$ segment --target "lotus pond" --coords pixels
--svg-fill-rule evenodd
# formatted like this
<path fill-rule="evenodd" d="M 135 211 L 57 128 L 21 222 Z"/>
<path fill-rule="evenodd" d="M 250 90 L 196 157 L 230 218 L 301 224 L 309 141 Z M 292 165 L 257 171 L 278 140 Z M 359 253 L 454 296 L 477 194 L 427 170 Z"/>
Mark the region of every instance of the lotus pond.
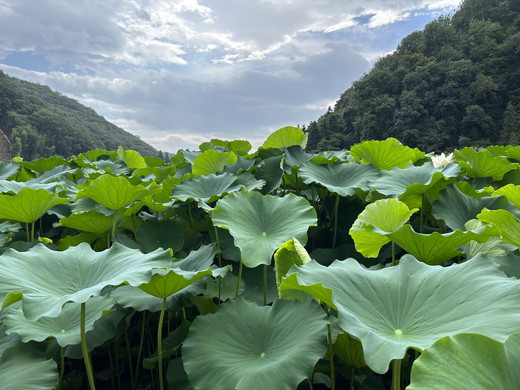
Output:
<path fill-rule="evenodd" d="M 482 149 L 466 148 L 440 156 L 404 146 L 395 139 L 361 142 L 349 150 L 310 154 L 305 151 L 306 134 L 297 128 L 285 127 L 271 134 L 255 153 L 248 142 L 214 140 L 201 144 L 198 151 L 180 151 L 168 161 L 126 150 L 95 150 L 68 158 L 56 156 L 32 161 L 17 159 L 0 165 L 0 389 L 172 389 L 177 390 L 354 389 L 359 390 L 406 389 L 519 389 L 520 379 L 520 146 L 495 146 Z"/>

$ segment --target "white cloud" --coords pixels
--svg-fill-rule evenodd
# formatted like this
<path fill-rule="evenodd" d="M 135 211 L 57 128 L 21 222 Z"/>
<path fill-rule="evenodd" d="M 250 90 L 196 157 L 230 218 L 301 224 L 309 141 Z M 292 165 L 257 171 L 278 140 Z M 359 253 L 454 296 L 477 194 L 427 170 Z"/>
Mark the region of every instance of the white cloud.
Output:
<path fill-rule="evenodd" d="M 49 0 L 36 2 L 32 0 L 0 0 L 0 67 L 11 75 L 47 85 L 92 107 L 108 119 L 161 149 L 172 151 L 179 147 L 193 147 L 212 137 L 228 139 L 246 138 L 260 144 L 270 131 L 286 125 L 305 124 L 318 118 L 351 83 L 369 69 L 370 62 L 395 48 L 395 43 L 387 45 L 388 37 L 380 33 L 382 29 L 415 16 L 414 10 L 421 9 L 423 13 L 455 6 L 455 0 L 380 0 L 341 2 L 334 0 L 110 0 Z M 22 51 L 39 55 L 43 65 L 26 68 L 14 60 L 7 62 L 9 55 Z M 359 20 L 362 16 L 371 18 L 364 24 Z M 396 28 L 394 34 L 407 35 Z"/>

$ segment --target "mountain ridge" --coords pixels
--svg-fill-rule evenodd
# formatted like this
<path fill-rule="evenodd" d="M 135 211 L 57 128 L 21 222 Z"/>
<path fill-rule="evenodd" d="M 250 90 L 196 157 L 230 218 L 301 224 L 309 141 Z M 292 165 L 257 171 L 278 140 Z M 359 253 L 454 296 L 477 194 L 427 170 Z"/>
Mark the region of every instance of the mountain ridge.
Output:
<path fill-rule="evenodd" d="M 468 146 L 486 146 L 492 144 L 520 144 L 520 3 L 516 0 L 465 0 L 453 16 L 442 16 L 426 25 L 423 30 L 413 32 L 405 37 L 394 52 L 378 60 L 374 66 L 341 95 L 335 106 L 306 128 L 309 133 L 308 151 L 317 151 L 349 148 L 353 144 L 366 140 L 394 137 L 409 146 L 440 152 Z"/>
<path fill-rule="evenodd" d="M 114 150 L 121 146 L 125 149 L 133 149 L 145 156 L 156 156 L 161 153 L 134 135 L 111 123 L 92 109 L 81 104 L 77 101 L 51 89 L 47 86 L 22 80 L 8 75 L 0 70 L 0 127 L 12 144 L 11 156 L 20 156 L 27 160 L 54 155 L 68 156 L 77 154 L 98 148 L 110 150 Z"/>

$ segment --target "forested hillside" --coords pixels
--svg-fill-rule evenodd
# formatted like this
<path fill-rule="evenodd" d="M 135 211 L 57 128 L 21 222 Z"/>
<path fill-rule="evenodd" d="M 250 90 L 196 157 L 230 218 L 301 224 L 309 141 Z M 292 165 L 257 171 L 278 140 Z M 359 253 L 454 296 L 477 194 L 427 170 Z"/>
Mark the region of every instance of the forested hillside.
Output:
<path fill-rule="evenodd" d="M 312 151 L 349 148 L 353 144 L 364 140 L 394 137 L 407 145 L 437 152 L 470 146 L 485 146 L 491 144 L 520 144 L 520 0 L 466 0 L 452 17 L 444 16 L 430 23 L 421 31 L 416 31 L 404 38 L 394 53 L 381 58 L 370 71 L 343 93 L 333 108 L 308 126 L 309 136 L 308 149 Z"/>
<path fill-rule="evenodd" d="M 9 76 L 0 71 L 0 127 L 10 140 L 13 147 L 12 156 L 23 156 L 27 160 L 54 155 L 70 156 L 98 148 L 113 150 L 120 146 L 126 149 L 138 150 L 142 155 L 157 155 L 158 151 L 135 136 L 114 125 L 97 114 L 93 109 L 83 106 L 75 100 L 53 91 L 46 86 L 28 82 Z"/>

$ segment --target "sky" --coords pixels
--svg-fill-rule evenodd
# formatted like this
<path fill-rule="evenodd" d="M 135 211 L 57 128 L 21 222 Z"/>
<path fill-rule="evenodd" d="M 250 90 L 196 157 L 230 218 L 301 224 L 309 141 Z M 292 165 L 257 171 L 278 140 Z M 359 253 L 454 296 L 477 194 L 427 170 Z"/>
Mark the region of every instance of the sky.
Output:
<path fill-rule="evenodd" d="M 199 144 L 214 138 L 230 140 L 245 139 L 257 148 L 270 133 L 284 126 L 303 126 L 325 113 L 353 83 L 371 68 L 377 59 L 392 52 L 406 35 L 420 29 L 440 15 L 453 14 L 461 0 L 73 0 L 0 0 L 0 70 L 11 76 L 45 85 L 90 107 L 105 118 L 160 150 L 174 153 L 179 149 L 197 150 Z"/>

